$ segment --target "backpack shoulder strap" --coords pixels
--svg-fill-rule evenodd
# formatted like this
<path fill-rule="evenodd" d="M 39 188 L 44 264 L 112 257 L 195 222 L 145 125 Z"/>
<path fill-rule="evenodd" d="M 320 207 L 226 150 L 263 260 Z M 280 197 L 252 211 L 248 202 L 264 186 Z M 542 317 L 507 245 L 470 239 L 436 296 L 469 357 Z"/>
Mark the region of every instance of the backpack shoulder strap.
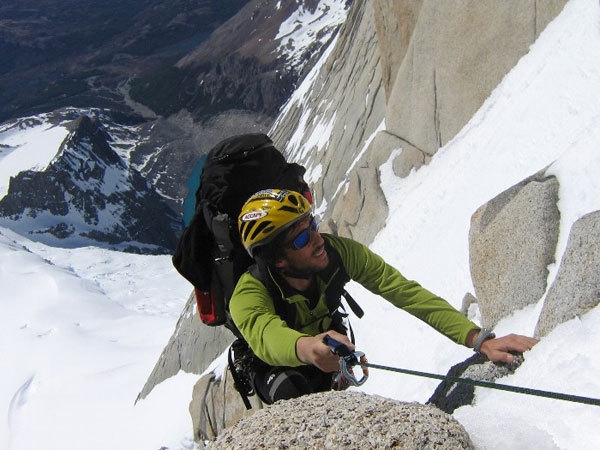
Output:
<path fill-rule="evenodd" d="M 345 285 L 350 281 L 350 277 L 347 272 L 344 266 L 339 252 L 325 238 L 325 247 L 328 253 L 330 260 L 329 266 L 323 275 L 329 282 L 327 293 L 328 308 L 332 314 L 341 306 L 341 298 L 344 298 L 355 315 L 360 318 L 364 316 L 364 311 L 345 288 Z"/>
<path fill-rule="evenodd" d="M 218 212 L 215 214 L 211 211 L 206 202 L 201 201 L 202 211 L 205 221 L 213 235 L 216 246 L 216 250 L 215 261 L 225 260 L 229 259 L 234 246 L 230 234 L 230 220 L 228 214 Z"/>
<path fill-rule="evenodd" d="M 261 262 L 257 262 L 251 266 L 250 265 L 249 271 L 251 275 L 262 283 L 267 289 L 273 301 L 276 313 L 287 323 L 289 327 L 293 327 L 296 315 L 294 306 L 286 307 L 287 303 L 283 299 L 281 290 L 276 285 L 272 279 L 265 264 Z"/>

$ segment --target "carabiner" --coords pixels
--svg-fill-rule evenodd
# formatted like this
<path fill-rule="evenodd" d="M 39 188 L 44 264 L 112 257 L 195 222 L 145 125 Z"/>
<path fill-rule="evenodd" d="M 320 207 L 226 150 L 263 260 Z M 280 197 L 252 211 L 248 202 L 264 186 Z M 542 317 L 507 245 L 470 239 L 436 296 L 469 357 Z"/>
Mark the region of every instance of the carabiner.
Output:
<path fill-rule="evenodd" d="M 352 352 L 346 345 L 326 335 L 324 338 L 324 343 L 329 346 L 332 352 L 340 357 L 339 363 L 340 365 L 340 375 L 348 381 L 351 385 L 360 386 L 366 382 L 369 374 L 368 367 L 366 367 L 367 360 L 365 355 L 363 352 L 357 351 Z M 358 380 L 354 374 L 353 369 L 357 365 L 361 365 L 363 376 Z"/>
<path fill-rule="evenodd" d="M 340 358 L 340 372 L 353 386 L 360 386 L 366 382 L 369 375 L 368 367 L 366 367 L 367 360 L 365 354 L 359 351 L 354 351 L 351 355 Z M 354 374 L 353 369 L 355 365 L 360 365 L 362 369 L 362 377 L 358 380 Z"/>

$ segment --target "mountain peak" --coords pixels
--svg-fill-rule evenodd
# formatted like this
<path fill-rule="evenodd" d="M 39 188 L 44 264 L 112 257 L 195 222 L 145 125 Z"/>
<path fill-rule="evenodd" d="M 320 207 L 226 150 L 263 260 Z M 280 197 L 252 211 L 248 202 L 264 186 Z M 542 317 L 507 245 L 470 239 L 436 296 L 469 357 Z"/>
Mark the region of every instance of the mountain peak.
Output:
<path fill-rule="evenodd" d="M 146 253 L 168 253 L 173 249 L 176 241 L 175 233 L 180 229 L 178 216 L 166 205 L 164 200 L 138 171 L 130 167 L 111 146 L 112 137 L 98 118 L 83 114 L 64 125 L 70 132 L 61 145 L 55 157 L 44 171 L 22 171 L 10 179 L 8 193 L 0 202 L 0 224 L 26 235 L 35 240 L 61 247 L 73 247 L 83 245 L 97 245 L 122 250 Z M 144 225 L 150 220 L 154 223 L 151 228 Z"/>

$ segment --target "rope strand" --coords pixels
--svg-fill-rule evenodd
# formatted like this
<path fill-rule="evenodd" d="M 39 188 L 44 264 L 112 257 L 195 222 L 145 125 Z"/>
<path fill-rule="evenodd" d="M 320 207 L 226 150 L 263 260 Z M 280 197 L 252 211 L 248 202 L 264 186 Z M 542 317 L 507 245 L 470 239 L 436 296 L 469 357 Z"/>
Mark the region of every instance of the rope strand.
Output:
<path fill-rule="evenodd" d="M 502 384 L 476 380 L 469 378 L 464 378 L 449 376 L 398 368 L 390 367 L 367 362 L 360 365 L 365 367 L 424 377 L 472 385 L 482 387 L 542 397 L 579 403 L 600 406 L 600 399 L 568 394 L 521 387 Z"/>

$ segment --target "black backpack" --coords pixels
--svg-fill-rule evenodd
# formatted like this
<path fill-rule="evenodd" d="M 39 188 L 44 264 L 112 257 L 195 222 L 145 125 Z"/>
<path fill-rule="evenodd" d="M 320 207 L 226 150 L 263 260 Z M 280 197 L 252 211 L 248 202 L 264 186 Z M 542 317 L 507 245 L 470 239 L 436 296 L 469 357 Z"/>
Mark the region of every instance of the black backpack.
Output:
<path fill-rule="evenodd" d="M 302 194 L 312 203 L 312 197 L 309 187 L 303 179 L 305 168 L 295 163 L 288 163 L 280 151 L 275 148 L 270 138 L 264 134 L 244 134 L 229 138 L 216 145 L 207 155 L 200 177 L 200 183 L 196 193 L 195 212 L 189 224 L 183 231 L 172 259 L 174 266 L 194 287 L 200 320 L 210 326 L 225 325 L 237 338 L 230 348 L 229 363 L 235 387 L 240 393 L 247 408 L 251 408 L 248 396 L 253 394 L 251 373 L 255 364 L 259 363 L 230 317 L 228 304 L 236 284 L 241 275 L 248 270 L 267 287 L 274 299 L 281 298 L 281 293 L 266 275 L 266 267 L 259 267 L 242 246 L 237 227 L 237 219 L 243 205 L 250 196 L 263 189 L 275 188 L 293 190 Z M 331 246 L 327 248 L 334 262 L 325 274 L 326 278 L 333 277 L 326 295 L 327 302 L 338 331 L 345 332 L 342 314 L 338 311 L 343 296 L 353 311 L 360 317 L 364 313 L 343 287 L 350 278 L 343 268 L 339 255 Z M 274 301 L 277 313 L 291 326 L 295 317 L 294 310 L 281 301 Z"/>
<path fill-rule="evenodd" d="M 280 151 L 275 148 L 271 139 L 266 134 L 243 134 L 223 140 L 208 153 L 200 177 L 200 183 L 196 193 L 196 203 L 195 212 L 189 224 L 183 231 L 172 259 L 174 266 L 194 287 L 199 314 L 202 321 L 209 326 L 225 325 L 239 338 L 239 333 L 228 315 L 228 303 L 238 279 L 253 262 L 241 243 L 238 232 L 237 219 L 242 206 L 251 195 L 263 189 L 276 188 L 293 190 L 301 193 L 311 200 L 309 187 L 303 179 L 305 168 L 295 163 L 288 163 Z"/>

